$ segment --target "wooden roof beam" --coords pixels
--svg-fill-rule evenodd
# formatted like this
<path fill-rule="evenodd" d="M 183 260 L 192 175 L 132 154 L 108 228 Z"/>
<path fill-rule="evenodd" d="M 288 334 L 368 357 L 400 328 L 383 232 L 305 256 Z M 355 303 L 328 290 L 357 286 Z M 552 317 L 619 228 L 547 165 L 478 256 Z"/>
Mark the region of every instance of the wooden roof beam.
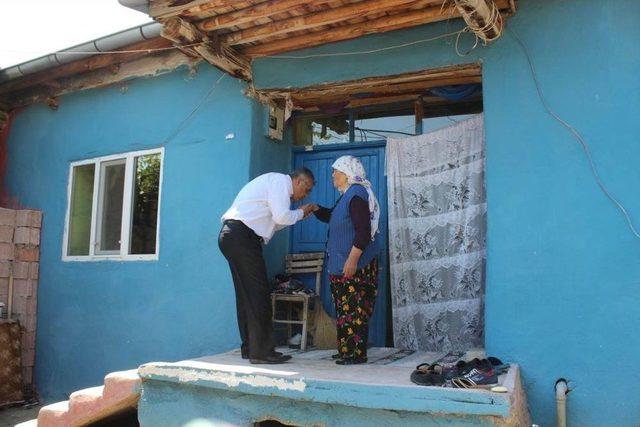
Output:
<path fill-rule="evenodd" d="M 186 53 L 194 54 L 194 52 L 206 60 L 211 64 L 235 77 L 239 78 L 246 81 L 251 81 L 251 73 L 250 60 L 246 57 L 238 53 L 223 42 L 215 39 L 211 39 L 205 35 L 192 24 L 179 17 L 172 17 L 165 21 L 161 35 L 170 40 L 178 47 Z"/>
<path fill-rule="evenodd" d="M 207 11 L 211 11 L 216 9 L 234 6 L 238 0 L 151 0 L 149 8 L 149 14 L 153 19 L 164 20 L 174 16 L 182 15 L 183 16 L 196 16 L 200 13 Z"/>
<path fill-rule="evenodd" d="M 439 21 L 460 16 L 457 9 L 451 14 L 439 5 L 424 9 L 387 16 L 360 23 L 338 27 L 290 38 L 267 42 L 258 45 L 248 46 L 241 51 L 251 57 L 261 57 L 320 45 L 333 42 L 357 38 L 367 34 L 380 33 Z M 499 9 L 508 9 L 510 0 L 496 0 L 495 2 Z"/>
<path fill-rule="evenodd" d="M 346 98 L 371 94 L 397 94 L 411 92 L 419 92 L 438 87 L 452 85 L 481 83 L 482 79 L 481 76 L 466 76 L 444 79 L 436 79 L 424 81 L 393 84 L 384 84 L 376 86 L 365 86 L 348 91 L 337 89 L 321 91 L 316 91 L 291 93 L 292 99 L 301 101 L 329 99 Z"/>
<path fill-rule="evenodd" d="M 366 0 L 344 6 L 323 11 L 290 18 L 241 30 L 224 36 L 224 41 L 230 45 L 244 44 L 256 41 L 262 39 L 291 32 L 311 29 L 317 27 L 365 16 L 370 14 L 388 10 L 392 8 L 414 2 L 416 0 Z M 388 16 L 383 19 L 389 19 Z M 356 25 L 365 25 L 365 23 Z"/>
<path fill-rule="evenodd" d="M 250 7 L 205 19 L 197 23 L 198 28 L 204 31 L 212 31 L 252 22 L 281 13 L 288 12 L 295 9 L 299 9 L 302 5 L 307 6 L 327 3 L 332 0 L 309 0 L 303 3 L 299 0 L 270 0 Z"/>

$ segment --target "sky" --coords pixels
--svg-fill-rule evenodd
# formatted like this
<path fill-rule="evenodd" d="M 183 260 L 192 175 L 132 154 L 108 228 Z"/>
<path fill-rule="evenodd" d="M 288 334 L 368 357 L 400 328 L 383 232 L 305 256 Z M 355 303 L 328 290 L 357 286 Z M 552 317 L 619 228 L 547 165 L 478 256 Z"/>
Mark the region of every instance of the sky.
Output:
<path fill-rule="evenodd" d="M 149 17 L 145 14 L 123 6 L 116 0 L 0 0 L 0 16 L 2 20 L 0 27 L 0 68 L 5 68 L 63 49 L 151 21 Z"/>

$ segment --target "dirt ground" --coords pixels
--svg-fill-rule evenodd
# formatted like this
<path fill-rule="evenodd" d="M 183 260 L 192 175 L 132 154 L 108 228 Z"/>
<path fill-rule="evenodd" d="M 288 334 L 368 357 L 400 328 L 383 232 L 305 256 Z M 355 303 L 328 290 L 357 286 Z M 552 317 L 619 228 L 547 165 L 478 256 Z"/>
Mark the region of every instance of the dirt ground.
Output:
<path fill-rule="evenodd" d="M 26 421 L 37 418 L 38 411 L 43 405 L 37 405 L 24 407 L 19 406 L 0 408 L 0 427 L 13 427 L 17 424 Z"/>

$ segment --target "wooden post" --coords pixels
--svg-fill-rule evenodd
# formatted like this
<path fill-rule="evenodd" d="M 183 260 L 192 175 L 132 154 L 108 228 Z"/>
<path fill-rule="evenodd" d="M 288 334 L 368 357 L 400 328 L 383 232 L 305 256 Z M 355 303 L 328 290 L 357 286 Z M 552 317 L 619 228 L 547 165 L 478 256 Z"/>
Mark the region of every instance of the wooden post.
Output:
<path fill-rule="evenodd" d="M 355 142 L 355 113 L 353 110 L 349 110 L 349 142 L 351 143 Z"/>
<path fill-rule="evenodd" d="M 415 135 L 419 135 L 423 133 L 424 106 L 422 98 L 417 99 L 414 105 L 415 115 Z"/>

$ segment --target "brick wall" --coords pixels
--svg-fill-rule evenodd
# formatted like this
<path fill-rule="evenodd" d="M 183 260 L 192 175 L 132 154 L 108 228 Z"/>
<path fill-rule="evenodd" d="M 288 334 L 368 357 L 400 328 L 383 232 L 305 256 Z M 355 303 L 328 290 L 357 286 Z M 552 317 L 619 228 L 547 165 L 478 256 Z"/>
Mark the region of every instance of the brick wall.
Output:
<path fill-rule="evenodd" d="M 5 314 L 8 307 L 9 276 L 13 275 L 13 299 L 12 318 L 18 321 L 21 327 L 22 372 L 24 385 L 27 390 L 31 390 L 33 383 L 33 369 L 35 358 L 35 342 L 37 295 L 38 284 L 40 232 L 42 220 L 42 212 L 30 210 L 16 210 L 0 208 L 0 302 L 5 303 Z"/>

